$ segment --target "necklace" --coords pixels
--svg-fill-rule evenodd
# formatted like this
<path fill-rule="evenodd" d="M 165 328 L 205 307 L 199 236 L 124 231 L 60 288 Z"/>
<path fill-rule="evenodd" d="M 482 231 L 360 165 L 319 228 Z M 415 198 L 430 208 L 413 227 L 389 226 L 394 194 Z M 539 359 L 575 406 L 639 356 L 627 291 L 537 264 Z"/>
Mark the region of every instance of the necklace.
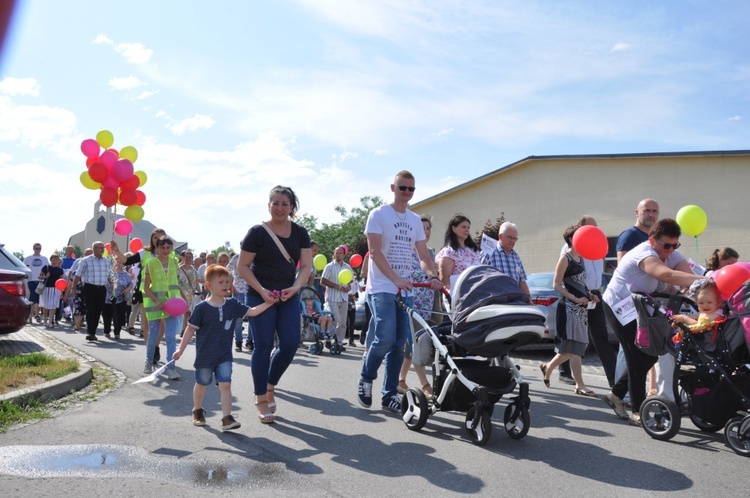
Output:
<path fill-rule="evenodd" d="M 406 219 L 407 213 L 405 212 L 404 211 L 403 218 L 399 213 L 395 208 L 395 207 L 391 205 L 391 206 L 394 211 L 394 212 L 399 220 L 403 221 Z"/>

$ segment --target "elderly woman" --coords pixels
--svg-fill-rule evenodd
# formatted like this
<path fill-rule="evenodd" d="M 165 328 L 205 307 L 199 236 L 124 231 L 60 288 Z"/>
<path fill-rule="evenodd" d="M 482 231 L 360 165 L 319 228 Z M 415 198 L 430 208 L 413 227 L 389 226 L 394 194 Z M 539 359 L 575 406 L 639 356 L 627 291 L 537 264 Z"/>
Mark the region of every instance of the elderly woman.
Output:
<path fill-rule="evenodd" d="M 277 185 L 270 191 L 268 204 L 269 220 L 251 228 L 243 240 L 238 265 L 239 274 L 248 285 L 248 304 L 253 307 L 265 302 L 273 305 L 262 313 L 249 319 L 254 345 L 251 366 L 259 420 L 265 424 L 275 421 L 276 404 L 274 396 L 275 387 L 292 361 L 300 340 L 301 312 L 299 290 L 308 280 L 312 266 L 311 243 L 307 230 L 292 221 L 298 209 L 298 198 L 291 188 Z M 274 344 L 274 334 L 278 335 L 278 347 L 271 356 Z M 299 263 L 299 272 L 295 269 Z"/>
<path fill-rule="evenodd" d="M 674 219 L 662 219 L 652 226 L 648 239 L 631 250 L 621 260 L 603 296 L 605 312 L 608 322 L 617 335 L 624 353 L 628 368 L 628 373 L 620 378 L 605 397 L 605 401 L 621 419 L 629 419 L 631 424 L 639 426 L 641 422 L 639 412 L 641 404 L 645 399 L 646 374 L 658 359 L 647 354 L 635 347 L 636 327 L 635 318 L 623 324 L 613 311 L 614 306 L 631 297 L 630 292 L 642 292 L 649 293 L 669 290 L 672 286 L 687 287 L 696 280 L 706 278 L 693 274 L 686 259 L 675 249 L 680 247 L 679 238 L 682 230 Z M 622 398 L 630 391 L 633 414 L 628 415 Z"/>

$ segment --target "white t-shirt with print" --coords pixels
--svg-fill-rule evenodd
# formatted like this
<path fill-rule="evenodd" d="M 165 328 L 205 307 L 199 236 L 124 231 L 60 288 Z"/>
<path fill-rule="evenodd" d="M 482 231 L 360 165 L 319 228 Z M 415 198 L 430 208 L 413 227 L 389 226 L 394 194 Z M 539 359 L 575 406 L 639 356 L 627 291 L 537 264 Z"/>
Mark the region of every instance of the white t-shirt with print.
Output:
<path fill-rule="evenodd" d="M 397 213 L 391 205 L 383 205 L 373 210 L 369 215 L 365 229 L 365 234 L 380 234 L 382 238 L 382 246 L 381 251 L 396 274 L 405 279 L 409 279 L 411 274 L 413 254 L 416 242 L 426 240 L 424 228 L 419 216 L 407 209 L 404 214 Z M 396 294 L 398 290 L 391 280 L 383 274 L 374 262 L 370 261 L 368 271 L 367 292 L 371 294 L 380 293 L 389 293 Z"/>

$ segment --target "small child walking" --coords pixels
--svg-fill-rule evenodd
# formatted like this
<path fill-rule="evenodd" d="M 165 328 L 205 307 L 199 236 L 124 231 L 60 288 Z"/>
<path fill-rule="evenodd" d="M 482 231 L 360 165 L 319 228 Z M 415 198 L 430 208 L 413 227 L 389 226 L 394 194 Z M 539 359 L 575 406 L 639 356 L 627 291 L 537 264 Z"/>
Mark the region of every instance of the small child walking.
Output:
<path fill-rule="evenodd" d="M 230 272 L 222 266 L 215 264 L 207 268 L 205 274 L 205 286 L 209 293 L 209 297 L 195 306 L 179 348 L 171 357 L 175 361 L 179 359 L 190 342 L 192 335 L 196 334 L 196 356 L 194 364 L 196 382 L 193 392 L 194 408 L 192 412 L 194 426 L 202 426 L 206 424 L 203 403 L 206 387 L 215 379 L 219 386 L 222 412 L 222 423 L 221 428 L 223 432 L 239 428 L 241 424 L 231 415 L 232 401 L 231 387 L 232 365 L 232 346 L 235 322 L 247 316 L 254 317 L 269 308 L 273 304 L 265 302 L 253 308 L 246 306 L 230 296 Z"/>

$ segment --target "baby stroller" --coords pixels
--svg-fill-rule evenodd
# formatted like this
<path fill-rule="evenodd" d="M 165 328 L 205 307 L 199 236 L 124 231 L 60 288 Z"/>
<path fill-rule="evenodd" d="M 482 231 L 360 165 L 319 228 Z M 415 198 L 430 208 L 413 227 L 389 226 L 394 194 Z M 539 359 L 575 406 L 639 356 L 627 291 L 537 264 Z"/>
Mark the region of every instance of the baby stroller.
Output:
<path fill-rule="evenodd" d="M 326 334 L 321 331 L 321 327 L 314 319 L 319 315 L 334 317 L 331 312 L 323 310 L 320 297 L 316 290 L 310 287 L 305 287 L 300 290 L 300 301 L 302 321 L 301 326 L 302 333 L 301 338 L 302 342 L 313 342 L 309 347 L 309 353 L 316 355 L 321 354 L 324 349 L 324 341 L 330 344 L 329 350 L 332 355 L 336 355 L 341 354 L 342 349 L 335 335 L 331 333 Z M 308 314 L 306 303 L 312 299 L 314 311 L 312 315 Z"/>
<path fill-rule="evenodd" d="M 746 343 L 742 319 L 746 305 L 750 306 L 750 281 L 729 300 L 729 313 L 726 320 L 703 332 L 693 332 L 684 324 L 673 324 L 679 327 L 677 336 L 668 319 L 671 313 L 693 302 L 681 295 L 655 294 L 651 295 L 633 294 L 639 314 L 639 333 L 647 334 L 647 339 L 636 340 L 636 345 L 648 354 L 672 354 L 676 357 L 674 396 L 686 408 L 686 413 L 696 427 L 705 432 L 715 432 L 724 427 L 726 443 L 738 454 L 750 457 L 750 372 L 746 366 L 750 360 L 750 352 Z M 655 396 L 646 399 L 640 409 L 643 428 L 654 439 L 669 440 L 680 430 L 682 411 L 669 397 Z M 656 299 L 670 299 L 666 307 Z"/>
<path fill-rule="evenodd" d="M 531 305 L 528 296 L 522 293 L 514 280 L 490 266 L 473 266 L 464 271 L 455 283 L 452 294 L 451 321 L 445 321 L 433 330 L 419 314 L 402 301 L 401 306 L 428 335 L 434 349 L 433 380 L 433 396 L 429 403 L 422 389 L 407 389 L 402 402 L 402 420 L 410 430 L 418 431 L 424 426 L 429 416 L 439 411 L 453 411 L 466 412 L 465 428 L 472 443 L 482 446 L 489 440 L 492 428 L 491 421 L 495 403 L 518 388 L 518 393 L 507 407 L 504 414 L 505 429 L 511 438 L 520 439 L 526 435 L 530 426 L 528 384 L 507 355 L 516 348 L 542 339 L 545 328 L 545 315 L 535 306 Z M 414 284 L 425 287 L 430 284 Z"/>

